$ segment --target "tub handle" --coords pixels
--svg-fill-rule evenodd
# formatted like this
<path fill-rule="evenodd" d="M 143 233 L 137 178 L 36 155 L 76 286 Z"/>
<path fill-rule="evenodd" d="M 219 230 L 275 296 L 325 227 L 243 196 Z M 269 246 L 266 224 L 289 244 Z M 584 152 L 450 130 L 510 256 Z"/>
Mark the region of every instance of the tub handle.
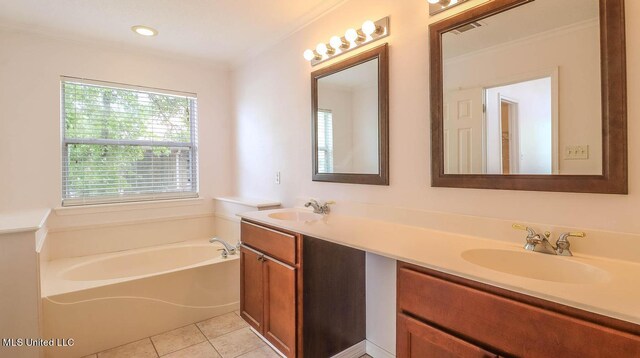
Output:
<path fill-rule="evenodd" d="M 221 249 L 216 250 L 218 251 L 222 251 L 221 255 L 222 257 L 222 258 L 226 259 L 228 256 L 228 252 L 225 248 L 221 248 Z"/>

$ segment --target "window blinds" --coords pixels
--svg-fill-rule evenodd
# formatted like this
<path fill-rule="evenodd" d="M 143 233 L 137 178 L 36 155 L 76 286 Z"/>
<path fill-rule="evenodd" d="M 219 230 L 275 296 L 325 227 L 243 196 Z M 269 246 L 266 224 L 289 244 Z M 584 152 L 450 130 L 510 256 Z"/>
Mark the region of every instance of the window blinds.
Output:
<path fill-rule="evenodd" d="M 333 173 L 333 135 L 332 112 L 329 110 L 319 110 L 318 113 L 317 129 L 318 137 L 318 173 Z"/>
<path fill-rule="evenodd" d="M 197 141 L 197 100 L 194 94 L 183 93 L 63 77 L 61 82 L 62 120 L 63 206 L 119 202 L 197 197 L 198 188 Z"/>

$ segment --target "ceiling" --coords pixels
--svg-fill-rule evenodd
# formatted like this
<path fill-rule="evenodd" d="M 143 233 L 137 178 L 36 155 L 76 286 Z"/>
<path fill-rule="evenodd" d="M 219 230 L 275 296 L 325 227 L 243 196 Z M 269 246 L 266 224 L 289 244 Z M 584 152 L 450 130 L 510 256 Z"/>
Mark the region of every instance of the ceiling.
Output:
<path fill-rule="evenodd" d="M 461 34 L 447 33 L 443 34 L 443 58 L 449 59 L 491 47 L 525 38 L 563 27 L 591 20 L 597 21 L 599 14 L 599 0 L 537 0 L 508 11 L 480 20 L 482 26 Z"/>
<path fill-rule="evenodd" d="M 0 25 L 63 37 L 105 41 L 225 62 L 235 62 L 281 40 L 345 0 L 16 0 L 0 0 Z M 146 25 L 159 30 L 159 36 L 147 38 L 134 33 L 129 29 L 134 25 Z"/>

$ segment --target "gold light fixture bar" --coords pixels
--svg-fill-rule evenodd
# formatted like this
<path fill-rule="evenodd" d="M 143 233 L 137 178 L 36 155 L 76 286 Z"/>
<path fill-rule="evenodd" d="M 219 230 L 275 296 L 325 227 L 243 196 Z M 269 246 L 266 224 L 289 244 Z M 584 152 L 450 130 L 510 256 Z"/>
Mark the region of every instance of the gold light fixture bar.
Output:
<path fill-rule="evenodd" d="M 332 36 L 328 43 L 319 43 L 314 50 L 308 48 L 304 53 L 304 58 L 314 66 L 329 60 L 363 46 L 383 38 L 389 36 L 390 32 L 389 23 L 389 17 L 385 17 L 374 22 L 370 20 L 366 21 L 362 24 L 361 28 L 357 29 L 351 28 L 347 30 L 343 36 Z"/>

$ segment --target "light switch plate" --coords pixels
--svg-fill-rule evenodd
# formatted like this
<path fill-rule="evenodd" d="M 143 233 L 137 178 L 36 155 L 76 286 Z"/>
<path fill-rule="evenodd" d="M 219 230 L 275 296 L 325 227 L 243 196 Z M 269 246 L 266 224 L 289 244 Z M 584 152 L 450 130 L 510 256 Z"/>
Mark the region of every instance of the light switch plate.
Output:
<path fill-rule="evenodd" d="M 275 184 L 281 184 L 281 175 L 280 171 L 277 171 L 275 175 Z"/>
<path fill-rule="evenodd" d="M 565 147 L 565 151 L 564 160 L 589 160 L 589 145 L 569 145 Z"/>

